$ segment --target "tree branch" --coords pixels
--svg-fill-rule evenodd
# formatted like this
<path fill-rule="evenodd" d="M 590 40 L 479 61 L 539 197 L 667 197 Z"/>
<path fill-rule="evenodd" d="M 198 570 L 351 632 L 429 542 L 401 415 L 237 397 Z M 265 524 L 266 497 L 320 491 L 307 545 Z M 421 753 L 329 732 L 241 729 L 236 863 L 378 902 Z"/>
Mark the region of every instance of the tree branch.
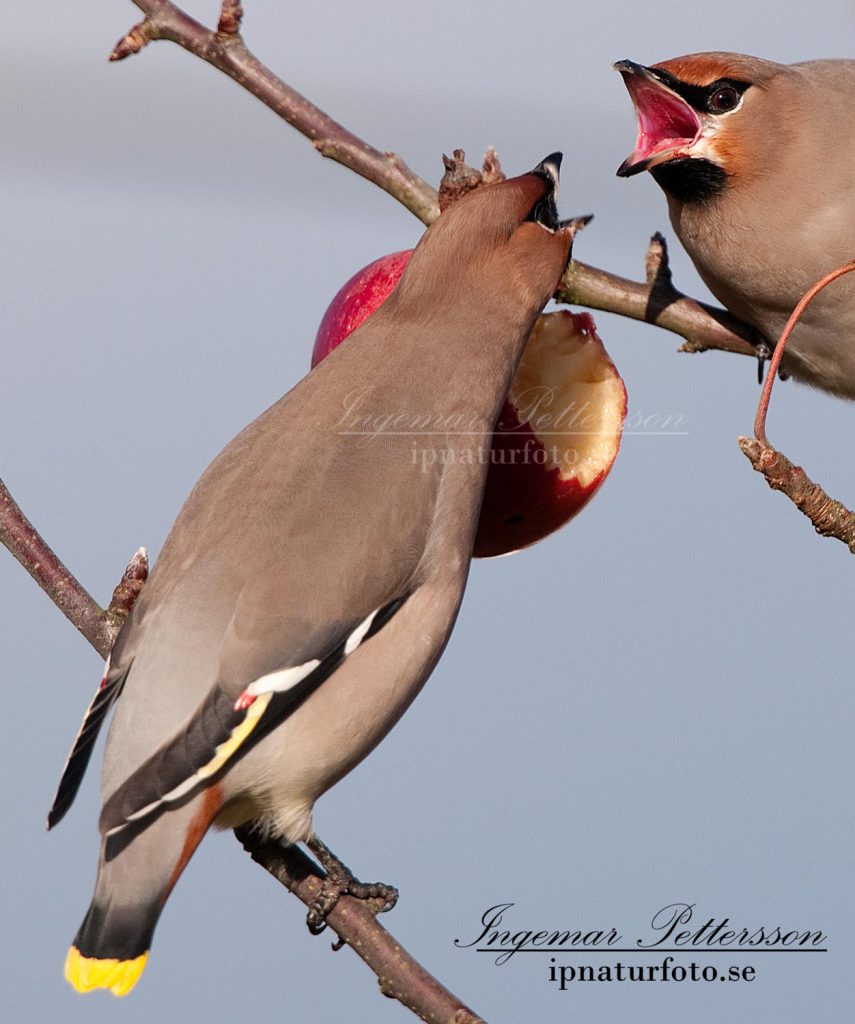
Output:
<path fill-rule="evenodd" d="M 651 239 L 646 256 L 646 281 L 642 283 L 626 279 L 575 260 L 571 261 L 556 296 L 559 301 L 615 313 L 664 328 L 687 339 L 680 351 L 695 353 L 713 349 L 743 355 L 765 358 L 772 352 L 755 330 L 723 310 L 699 302 L 686 296 L 674 287 L 668 259 L 667 243 L 658 231 Z"/>
<path fill-rule="evenodd" d="M 327 918 L 328 924 L 363 960 L 376 973 L 382 994 L 399 1001 L 428 1024 L 486 1024 L 425 970 L 366 909 L 363 902 L 346 895 L 341 897 Z M 247 825 L 236 829 L 237 837 L 251 857 L 308 906 L 318 897 L 321 885 L 316 864 L 297 847 L 285 846 L 274 840 L 264 840 Z"/>
<path fill-rule="evenodd" d="M 167 0 L 132 0 L 146 18 L 117 43 L 110 56 L 110 60 L 120 60 L 137 52 L 150 41 L 164 39 L 172 41 L 222 71 L 255 96 L 287 122 L 311 140 L 321 154 L 338 162 L 390 193 L 426 224 L 431 223 L 439 213 L 436 191 L 409 168 L 400 157 L 393 153 L 378 151 L 330 117 L 268 69 L 248 50 L 239 32 L 241 5 L 229 0 L 223 4 L 219 32 L 210 31 Z"/>
<path fill-rule="evenodd" d="M 64 565 L 27 518 L 4 484 L 0 479 L 0 541 L 29 573 L 47 595 L 101 655 L 106 658 L 130 606 L 123 595 L 124 613 L 102 609 L 74 576 Z M 130 593 L 131 579 L 140 577 L 139 551 L 129 564 L 116 592 Z"/>
<path fill-rule="evenodd" d="M 787 457 L 770 445 L 755 438 L 740 437 L 738 441 L 740 448 L 752 464 L 753 468 L 764 476 L 771 489 L 783 492 L 812 522 L 818 534 L 840 540 L 849 547 L 851 553 L 855 554 L 855 514 L 838 501 L 830 497 L 823 488 L 809 478 L 802 467 L 794 465 Z"/>
<path fill-rule="evenodd" d="M 274 74 L 249 51 L 239 33 L 241 5 L 233 0 L 225 0 L 217 33 L 206 28 L 167 0 L 132 0 L 146 18 L 117 43 L 109 59 L 117 61 L 137 52 L 151 40 L 169 39 L 227 74 L 310 140 L 322 155 L 334 159 L 392 195 L 427 226 L 439 215 L 437 190 L 412 171 L 397 154 L 377 150 L 333 119 Z M 663 236 L 656 234 L 650 246 L 661 254 L 653 257 L 661 271 L 642 284 L 573 260 L 555 298 L 563 302 L 613 312 L 662 327 L 685 338 L 681 351 L 699 352 L 713 349 L 756 357 L 761 340 L 755 331 L 726 312 L 686 297 L 672 286 Z M 502 175 L 494 151 L 488 151 L 482 178 L 487 183 Z"/>

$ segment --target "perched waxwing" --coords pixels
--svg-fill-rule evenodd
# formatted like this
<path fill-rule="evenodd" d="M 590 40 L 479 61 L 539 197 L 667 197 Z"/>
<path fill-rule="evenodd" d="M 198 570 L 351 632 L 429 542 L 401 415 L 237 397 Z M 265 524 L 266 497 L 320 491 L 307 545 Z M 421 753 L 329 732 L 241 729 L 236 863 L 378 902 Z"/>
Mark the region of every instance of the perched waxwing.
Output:
<path fill-rule="evenodd" d="M 425 232 L 393 296 L 341 346 L 230 443 L 207 469 L 185 502 L 146 585 L 115 643 L 104 678 L 76 739 L 48 820 L 51 826 L 63 816 L 76 794 L 102 719 L 115 704 L 103 765 L 100 857 L 94 897 L 66 961 L 66 977 L 79 992 L 101 987 L 122 995 L 131 989 L 143 970 L 157 919 L 174 884 L 207 829 L 255 821 L 268 833 L 326 851 L 311 829 L 314 801 L 367 755 L 402 715 L 428 677 L 447 643 L 464 590 L 489 458 L 492 429 L 533 323 L 556 288 L 569 258 L 572 231 L 557 224 L 554 200 L 561 154 L 554 154 L 528 174 L 476 190 L 457 201 Z M 431 423 L 437 458 L 428 466 L 414 458 L 405 422 Z"/>
<path fill-rule="evenodd" d="M 617 63 L 638 113 L 638 137 L 635 149 L 616 172 L 625 177 L 648 169 L 666 194 L 672 225 L 707 286 L 730 311 L 754 327 L 774 346 L 798 300 L 822 275 L 855 256 L 855 127 L 849 113 L 855 103 L 855 60 L 824 60 L 784 65 L 734 53 L 710 52 L 676 58 L 647 67 L 625 59 Z M 810 305 L 789 342 L 781 365 L 783 373 L 843 397 L 855 398 L 855 275 L 837 280 Z"/>

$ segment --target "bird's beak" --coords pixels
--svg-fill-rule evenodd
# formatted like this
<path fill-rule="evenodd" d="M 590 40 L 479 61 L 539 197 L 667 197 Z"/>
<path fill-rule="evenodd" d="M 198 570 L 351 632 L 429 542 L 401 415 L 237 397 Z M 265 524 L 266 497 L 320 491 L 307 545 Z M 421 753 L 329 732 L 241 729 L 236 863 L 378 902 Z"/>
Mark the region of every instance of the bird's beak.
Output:
<path fill-rule="evenodd" d="M 559 222 L 556 202 L 559 190 L 559 178 L 560 168 L 563 156 L 561 152 L 556 152 L 549 155 L 529 173 L 544 180 L 548 187 L 546 194 L 536 202 L 526 218 L 527 221 L 532 221 L 553 232 L 559 228 Z"/>
<path fill-rule="evenodd" d="M 686 101 L 659 78 L 655 68 L 649 68 L 629 60 L 622 60 L 613 65 L 622 75 L 636 110 L 638 121 L 638 136 L 634 150 L 616 171 L 618 176 L 630 176 L 677 158 L 691 156 L 690 150 L 701 140 L 703 126 L 697 113 Z"/>

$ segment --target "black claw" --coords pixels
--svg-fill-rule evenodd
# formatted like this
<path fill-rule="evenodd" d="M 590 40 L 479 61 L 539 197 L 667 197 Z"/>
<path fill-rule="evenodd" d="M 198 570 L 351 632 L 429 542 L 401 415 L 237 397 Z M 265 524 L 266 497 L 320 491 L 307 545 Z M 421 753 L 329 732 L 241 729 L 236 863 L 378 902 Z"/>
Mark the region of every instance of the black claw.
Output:
<path fill-rule="evenodd" d="M 307 843 L 308 847 L 317 857 L 325 872 L 318 895 L 309 910 L 306 918 L 307 926 L 312 934 L 320 934 L 327 927 L 326 918 L 336 905 L 342 895 L 349 895 L 357 899 L 375 902 L 382 901 L 373 912 L 383 913 L 394 908 L 398 898 L 398 891 L 395 887 L 380 883 L 363 883 L 356 879 L 350 870 L 341 862 L 317 836 L 313 836 Z M 342 939 L 333 944 L 333 949 L 341 948 Z"/>

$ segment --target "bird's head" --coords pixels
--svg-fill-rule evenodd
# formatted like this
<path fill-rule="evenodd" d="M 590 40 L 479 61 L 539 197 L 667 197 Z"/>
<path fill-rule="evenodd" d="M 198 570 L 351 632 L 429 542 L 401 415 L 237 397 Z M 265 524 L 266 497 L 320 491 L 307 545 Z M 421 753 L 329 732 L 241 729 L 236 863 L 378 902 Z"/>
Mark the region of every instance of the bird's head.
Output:
<path fill-rule="evenodd" d="M 616 173 L 624 178 L 648 169 L 666 193 L 681 202 L 707 201 L 720 193 L 730 184 L 762 172 L 766 157 L 762 147 L 773 144 L 770 105 L 763 102 L 778 77 L 787 75 L 788 67 L 741 54 L 714 52 L 677 57 L 648 67 L 625 59 L 613 65 L 622 75 L 636 109 L 639 130 L 635 148 Z"/>
<path fill-rule="evenodd" d="M 555 152 L 526 174 L 472 190 L 449 206 L 422 237 L 393 296 L 396 302 L 415 301 L 424 309 L 426 292 L 433 306 L 443 294 L 445 303 L 455 292 L 480 293 L 498 301 L 503 294 L 540 308 L 556 289 L 569 259 L 574 227 L 559 222 L 556 208 L 561 154 Z"/>

